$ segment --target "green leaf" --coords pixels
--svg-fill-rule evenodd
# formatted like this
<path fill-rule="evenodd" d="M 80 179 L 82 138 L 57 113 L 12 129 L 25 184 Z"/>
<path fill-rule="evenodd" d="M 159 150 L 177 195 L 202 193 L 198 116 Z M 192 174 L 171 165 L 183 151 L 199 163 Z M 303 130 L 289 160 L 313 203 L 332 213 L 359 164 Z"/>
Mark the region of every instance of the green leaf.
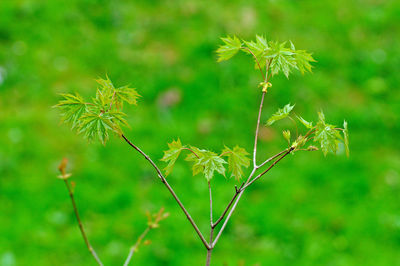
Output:
<path fill-rule="evenodd" d="M 82 97 L 77 93 L 75 95 L 69 94 L 61 94 L 61 96 L 65 99 L 58 101 L 60 102 L 56 105 L 52 107 L 55 107 L 60 108 L 62 112 L 63 121 L 72 125 L 72 129 L 79 127 L 79 119 L 83 114 L 87 112 L 87 105 L 84 101 Z"/>
<path fill-rule="evenodd" d="M 269 47 L 266 39 L 262 36 L 256 35 L 256 41 L 244 41 L 244 42 L 247 47 L 254 55 L 259 63 L 261 68 L 265 67 L 266 62 L 265 57 L 266 54 L 269 49 Z M 245 49 L 244 52 L 251 54 L 248 50 Z M 258 68 L 258 64 L 256 63 L 254 68 Z"/>
<path fill-rule="evenodd" d="M 272 75 L 277 75 L 281 70 L 285 75 L 288 79 L 291 69 L 296 67 L 296 64 L 294 56 L 295 53 L 290 49 L 285 47 L 286 43 L 286 42 L 281 43 L 275 42 L 270 42 L 271 51 L 267 58 L 271 58 L 270 70 Z"/>
<path fill-rule="evenodd" d="M 104 113 L 104 117 L 110 120 L 112 124 L 112 127 L 113 131 L 119 135 L 123 135 L 121 134 L 123 133 L 121 127 L 124 126 L 129 127 L 129 125 L 125 118 L 123 117 L 126 117 L 126 114 L 120 111 L 116 110 L 115 111 L 111 111 Z"/>
<path fill-rule="evenodd" d="M 221 39 L 224 43 L 224 45 L 222 45 L 217 49 L 218 59 L 217 61 L 219 62 L 227 60 L 234 56 L 237 52 L 241 49 L 242 45 L 241 41 L 235 36 L 232 37 L 228 36 L 225 38 L 221 38 Z"/>
<path fill-rule="evenodd" d="M 210 181 L 213 177 L 215 171 L 225 176 L 225 168 L 222 164 L 226 164 L 226 161 L 224 160 L 215 153 L 210 151 L 204 150 L 199 149 L 191 146 L 190 148 L 197 154 L 189 154 L 185 160 L 193 162 L 193 175 L 196 175 L 202 172 L 207 181 Z"/>
<path fill-rule="evenodd" d="M 186 146 L 182 146 L 180 139 L 175 140 L 177 141 L 172 141 L 172 142 L 168 144 L 169 149 L 166 151 L 164 151 L 164 157 L 160 160 L 168 163 L 168 165 L 164 168 L 165 172 L 166 177 L 167 176 L 172 172 L 173 168 L 173 167 L 181 152 L 185 147 Z"/>
<path fill-rule="evenodd" d="M 109 118 L 105 117 L 102 113 L 98 114 L 90 113 L 86 113 L 80 118 L 81 122 L 79 127 L 78 132 L 84 135 L 84 137 L 91 141 L 97 137 L 104 146 L 109 137 L 108 130 L 112 129 L 113 125 Z"/>
<path fill-rule="evenodd" d="M 290 105 L 290 103 L 284 106 L 284 107 L 280 109 L 275 113 L 268 119 L 267 124 L 269 126 L 273 124 L 275 122 L 285 118 L 288 116 L 294 107 L 296 105 Z"/>
<path fill-rule="evenodd" d="M 114 93 L 113 98 L 115 106 L 119 109 L 122 108 L 123 104 L 123 102 L 125 102 L 129 104 L 137 105 L 137 100 L 140 96 L 136 90 L 137 89 L 131 88 L 127 87 L 129 86 L 123 86 L 125 87 L 121 87 L 114 90 Z"/>
<path fill-rule="evenodd" d="M 298 120 L 307 128 L 309 129 L 313 128 L 312 123 L 313 122 L 309 122 L 304 119 L 300 116 L 297 116 Z"/>
<path fill-rule="evenodd" d="M 343 126 L 344 143 L 346 154 L 348 158 L 349 156 L 349 141 L 348 132 L 347 121 L 344 121 Z"/>
<path fill-rule="evenodd" d="M 315 62 L 315 61 L 311 54 L 306 52 L 305 50 L 296 50 L 295 52 L 295 56 L 296 66 L 301 73 L 302 74 L 306 73 L 307 72 L 312 72 L 312 67 L 310 63 L 311 62 Z"/>
<path fill-rule="evenodd" d="M 112 82 L 106 74 L 106 79 L 104 79 L 100 78 L 95 81 L 100 85 L 100 90 L 104 96 L 104 97 L 109 98 L 111 98 L 113 93 L 115 89 L 115 88 Z"/>
<path fill-rule="evenodd" d="M 242 177 L 243 176 L 243 172 L 242 167 L 248 168 L 250 164 L 250 159 L 246 156 L 250 154 L 244 149 L 236 145 L 233 149 L 229 149 L 229 148 L 225 146 L 225 148 L 222 152 L 223 155 L 228 157 L 228 168 L 231 173 L 231 177 L 235 178 L 239 181 Z"/>
<path fill-rule="evenodd" d="M 314 140 L 315 142 L 319 142 L 320 144 L 321 149 L 325 156 L 326 156 L 328 152 L 336 153 L 338 149 L 338 144 L 340 137 L 340 133 L 336 130 L 334 125 L 327 124 L 325 121 L 325 117 L 322 111 L 318 113 L 319 117 L 319 120 L 316 126 L 316 130 Z"/>

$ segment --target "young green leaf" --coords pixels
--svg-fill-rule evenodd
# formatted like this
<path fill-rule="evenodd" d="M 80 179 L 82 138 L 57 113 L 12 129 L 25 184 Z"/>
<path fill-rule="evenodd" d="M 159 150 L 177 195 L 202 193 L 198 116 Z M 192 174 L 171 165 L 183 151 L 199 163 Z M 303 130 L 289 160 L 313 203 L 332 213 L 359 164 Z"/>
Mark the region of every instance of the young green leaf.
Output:
<path fill-rule="evenodd" d="M 172 141 L 172 142 L 168 144 L 169 149 L 166 151 L 164 151 L 164 157 L 160 160 L 168 163 L 166 167 L 164 168 L 165 172 L 166 177 L 167 176 L 172 172 L 173 168 L 173 167 L 181 152 L 185 147 L 184 145 L 183 147 L 179 138 L 175 141 Z"/>
<path fill-rule="evenodd" d="M 315 61 L 311 54 L 306 52 L 305 50 L 296 50 L 295 52 L 295 56 L 296 66 L 301 73 L 302 74 L 306 73 L 307 72 L 312 72 L 312 67 L 310 63 L 311 62 L 315 62 Z"/>
<path fill-rule="evenodd" d="M 193 175 L 196 175 L 202 172 L 207 181 L 210 181 L 213 177 L 215 171 L 225 176 L 225 168 L 223 164 L 226 164 L 226 161 L 221 158 L 215 153 L 210 151 L 204 150 L 199 149 L 191 146 L 190 148 L 197 154 L 189 154 L 185 160 L 193 162 Z"/>
<path fill-rule="evenodd" d="M 100 78 L 95 81 L 100 85 L 100 89 L 99 89 L 105 97 L 111 99 L 113 93 L 115 89 L 115 88 L 112 82 L 106 74 L 106 79 L 104 79 Z"/>
<path fill-rule="evenodd" d="M 248 49 L 243 49 L 243 51 L 249 54 L 253 53 L 256 58 L 255 61 L 257 61 L 255 65 L 255 69 L 259 67 L 264 68 L 266 63 L 266 59 L 265 57 L 269 48 L 267 41 L 264 36 L 256 35 L 256 41 L 247 41 L 243 40 L 245 44 L 250 51 L 246 50 Z"/>
<path fill-rule="evenodd" d="M 128 86 L 124 86 L 114 90 L 113 100 L 116 107 L 119 109 L 123 107 L 123 103 L 126 102 L 126 103 L 135 105 L 137 104 L 137 100 L 140 96 L 137 91 L 133 88 L 129 88 Z"/>
<path fill-rule="evenodd" d="M 221 39 L 224 43 L 224 45 L 222 45 L 217 49 L 218 59 L 217 61 L 219 62 L 227 60 L 234 56 L 237 52 L 241 49 L 242 45 L 241 41 L 235 36 L 232 37 L 228 36 L 225 38 L 221 38 Z"/>
<path fill-rule="evenodd" d="M 290 113 L 294 107 L 296 105 L 290 105 L 290 103 L 279 109 L 277 109 L 279 110 L 275 113 L 268 119 L 267 124 L 269 126 L 273 124 L 275 122 L 283 119 L 287 117 Z"/>
<path fill-rule="evenodd" d="M 332 152 L 332 153 L 336 154 L 338 148 L 338 144 L 340 136 L 339 132 L 336 130 L 334 125 L 327 124 L 325 121 L 325 117 L 322 111 L 318 113 L 319 117 L 319 120 L 316 126 L 316 130 L 314 140 L 315 142 L 319 142 L 320 144 L 321 149 L 325 156 L 326 156 L 328 152 Z"/>
<path fill-rule="evenodd" d="M 245 150 L 245 149 L 238 146 L 236 146 L 232 149 L 229 148 L 225 146 L 224 150 L 222 152 L 223 155 L 228 157 L 228 168 L 231 173 L 231 177 L 235 177 L 239 182 L 243 175 L 243 172 L 242 167 L 248 168 L 250 164 L 250 159 L 246 156 L 250 154 Z"/>
<path fill-rule="evenodd" d="M 64 99 L 60 101 L 57 105 L 56 105 L 52 107 L 57 107 L 61 109 L 62 113 L 62 118 L 64 122 L 71 124 L 72 128 L 73 129 L 78 127 L 79 125 L 79 119 L 83 114 L 87 112 L 87 103 L 85 103 L 82 97 L 77 93 L 75 95 L 69 94 L 61 94 L 61 95 Z"/>
<path fill-rule="evenodd" d="M 270 67 L 272 76 L 273 75 L 277 75 L 281 70 L 285 75 L 288 78 L 291 69 L 296 67 L 296 61 L 294 57 L 294 52 L 290 49 L 285 47 L 286 43 L 286 42 L 281 43 L 275 42 L 270 42 L 271 51 L 267 58 L 271 58 L 271 62 Z"/>
<path fill-rule="evenodd" d="M 103 115 L 102 113 L 98 114 L 90 113 L 86 113 L 80 118 L 81 122 L 79 127 L 78 132 L 84 135 L 84 137 L 91 141 L 97 137 L 104 146 L 109 137 L 108 130 L 112 129 L 113 126 L 111 120 Z"/>
<path fill-rule="evenodd" d="M 297 116 L 298 120 L 307 128 L 310 129 L 314 126 L 312 126 L 312 122 L 309 122 L 304 119 L 300 116 Z"/>
<path fill-rule="evenodd" d="M 349 157 L 349 145 L 348 132 L 347 121 L 344 121 L 343 126 L 344 143 L 345 148 L 347 157 Z"/>

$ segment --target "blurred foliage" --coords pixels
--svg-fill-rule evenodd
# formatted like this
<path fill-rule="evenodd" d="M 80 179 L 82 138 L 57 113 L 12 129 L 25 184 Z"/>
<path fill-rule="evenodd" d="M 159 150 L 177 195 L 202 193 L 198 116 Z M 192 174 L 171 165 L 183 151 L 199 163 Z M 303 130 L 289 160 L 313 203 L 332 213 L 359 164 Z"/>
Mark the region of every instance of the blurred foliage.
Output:
<path fill-rule="evenodd" d="M 299 153 L 285 161 L 247 191 L 213 254 L 213 264 L 312 265 L 395 265 L 400 263 L 400 147 L 398 139 L 400 131 L 400 95 L 399 84 L 400 48 L 398 44 L 400 5 L 396 0 L 278 1 L 208 0 L 116 1 L 74 0 L 65 1 L 1 0 L 0 9 L 0 265 L 94 265 L 84 245 L 63 187 L 55 177 L 59 160 L 64 156 L 70 159 L 78 206 L 92 244 L 107 265 L 120 265 L 128 250 L 145 226 L 145 211 L 155 212 L 163 205 L 171 215 L 151 237 L 152 244 L 141 249 L 134 259 L 138 265 L 196 265 L 204 263 L 206 253 L 180 209 L 156 178 L 150 166 L 116 136 L 105 147 L 98 143 L 90 144 L 60 123 L 59 112 L 51 108 L 60 98 L 57 93 L 78 91 L 86 98 L 96 91 L 95 79 L 108 74 L 115 84 L 131 84 L 142 97 L 135 108 L 125 108 L 131 128 L 125 134 L 156 160 L 160 159 L 169 142 L 178 137 L 184 142 L 216 151 L 236 144 L 251 151 L 259 98 L 258 74 L 245 54 L 229 62 L 217 63 L 215 50 L 220 42 L 219 36 L 234 35 L 249 39 L 257 33 L 273 40 L 292 40 L 298 48 L 312 52 L 315 59 L 313 74 L 274 77 L 266 98 L 263 121 L 288 102 L 294 103 L 306 121 L 314 120 L 316 111 L 323 109 L 330 122 L 340 125 L 345 117 L 349 124 L 351 156 L 324 157 L 321 153 Z M 177 162 L 169 180 L 205 234 L 208 229 L 207 183 L 199 176 L 193 177 L 184 162 Z M 282 128 L 263 128 L 260 133 L 260 160 L 287 146 L 280 132 L 291 125 L 279 123 Z M 215 176 L 214 183 L 215 216 L 219 214 L 233 193 L 233 187 L 221 176 Z"/>

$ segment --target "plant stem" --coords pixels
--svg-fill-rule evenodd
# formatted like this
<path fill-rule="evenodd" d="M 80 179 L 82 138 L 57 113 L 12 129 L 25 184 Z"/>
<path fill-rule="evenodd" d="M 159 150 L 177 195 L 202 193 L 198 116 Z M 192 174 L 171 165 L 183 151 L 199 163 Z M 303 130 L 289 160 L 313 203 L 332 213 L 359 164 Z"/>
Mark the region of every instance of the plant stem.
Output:
<path fill-rule="evenodd" d="M 256 162 L 257 145 L 258 139 L 259 128 L 261 116 L 264 99 L 266 93 L 264 91 L 262 94 L 261 101 L 258 114 L 257 124 L 256 128 L 255 137 L 253 153 L 253 166 L 254 168 L 258 168 Z"/>
<path fill-rule="evenodd" d="M 76 218 L 79 225 L 80 230 L 85 243 L 89 251 L 92 255 L 96 261 L 99 265 L 103 266 L 103 264 L 97 254 L 93 248 L 90 244 L 86 234 L 82 223 L 80 218 L 76 204 L 74 197 L 74 195 L 70 185 L 68 181 L 68 179 L 64 179 L 64 181 L 66 185 L 72 204 L 75 215 Z"/>
<path fill-rule="evenodd" d="M 210 208 L 210 239 L 209 246 L 210 244 L 210 249 L 207 249 L 207 253 L 206 266 L 209 266 L 211 261 L 211 256 L 213 247 L 212 245 L 214 228 L 213 225 L 213 210 L 212 193 L 210 181 L 208 181 L 209 194 Z"/>
<path fill-rule="evenodd" d="M 130 249 L 130 251 L 127 258 L 124 263 L 124 266 L 128 266 L 134 253 L 138 250 L 137 249 L 149 231 L 150 231 L 151 227 L 149 225 L 142 233 L 139 237 L 136 242 Z"/>
<path fill-rule="evenodd" d="M 246 183 L 246 185 L 242 188 L 245 189 L 248 187 L 257 180 L 265 174 L 270 170 L 281 160 L 289 154 L 295 148 L 291 147 L 277 160 L 272 164 L 271 163 L 270 167 L 265 170 L 265 171 L 258 175 L 252 180 Z"/>
<path fill-rule="evenodd" d="M 259 168 L 263 167 L 265 164 L 271 161 L 282 154 L 288 150 L 289 149 L 286 149 L 273 156 L 264 161 L 263 163 L 259 165 Z"/>
<path fill-rule="evenodd" d="M 254 174 L 258 168 L 256 161 L 257 148 L 258 138 L 259 129 L 261 116 L 264 99 L 266 93 L 262 91 L 262 94 L 260 104 L 257 121 L 255 135 L 254 147 L 253 152 L 253 169 L 246 182 L 247 184 L 251 178 Z M 237 205 L 237 204 L 241 197 L 244 191 L 243 189 L 240 189 L 240 191 L 236 197 L 236 194 L 228 205 L 227 211 L 234 200 L 235 200 L 233 205 L 231 209 L 228 214 L 228 215 L 211 246 L 214 247 L 221 235 L 226 226 L 226 225 L 230 218 Z M 223 216 L 220 217 L 224 216 L 226 212 L 224 212 Z M 237 190 L 236 193 L 237 195 Z"/>
<path fill-rule="evenodd" d="M 229 203 L 228 204 L 224 211 L 218 220 L 214 223 L 213 223 L 212 227 L 215 228 L 221 221 L 225 216 L 227 212 L 233 203 L 237 196 L 242 190 L 242 188 L 244 184 L 244 182 L 238 190 L 236 187 L 235 193 L 233 197 Z"/>
<path fill-rule="evenodd" d="M 127 138 L 126 136 L 122 134 L 123 139 L 132 147 L 140 153 L 151 164 L 156 171 L 158 176 L 163 184 L 164 184 L 171 194 L 182 210 L 193 227 L 207 250 L 210 249 L 210 246 L 205 239 L 203 235 L 190 215 L 176 194 L 163 175 L 160 170 L 147 154 L 146 154 L 142 151 L 128 139 Z"/>
<path fill-rule="evenodd" d="M 264 74 L 259 62 L 257 58 L 253 52 L 249 49 L 250 48 L 245 47 L 240 48 L 243 49 L 247 51 L 251 54 L 252 54 L 253 57 L 258 67 L 258 68 L 260 71 L 262 78 L 264 78 Z"/>

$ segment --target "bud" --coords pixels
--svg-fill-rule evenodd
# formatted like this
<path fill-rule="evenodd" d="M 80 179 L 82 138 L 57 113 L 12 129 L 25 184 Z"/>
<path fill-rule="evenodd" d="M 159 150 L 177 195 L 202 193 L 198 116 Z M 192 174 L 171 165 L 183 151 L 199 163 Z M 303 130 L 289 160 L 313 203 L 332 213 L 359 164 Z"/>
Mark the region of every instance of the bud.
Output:
<path fill-rule="evenodd" d="M 282 133 L 284 138 L 289 142 L 287 143 L 290 143 L 291 133 L 289 130 L 284 130 Z"/>

